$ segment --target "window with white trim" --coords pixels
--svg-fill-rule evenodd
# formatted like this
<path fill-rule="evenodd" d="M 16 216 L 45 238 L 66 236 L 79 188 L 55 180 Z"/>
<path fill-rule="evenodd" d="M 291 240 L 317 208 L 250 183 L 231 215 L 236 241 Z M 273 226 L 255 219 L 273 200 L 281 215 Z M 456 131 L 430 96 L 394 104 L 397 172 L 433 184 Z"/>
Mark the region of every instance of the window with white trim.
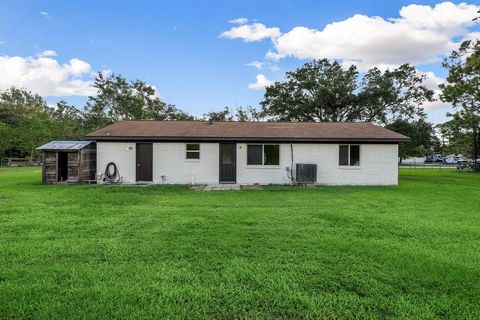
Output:
<path fill-rule="evenodd" d="M 200 144 L 186 144 L 186 159 L 189 159 L 196 160 L 200 159 Z"/>
<path fill-rule="evenodd" d="M 339 166 L 360 166 L 360 145 L 339 145 Z"/>
<path fill-rule="evenodd" d="M 264 165 L 266 166 L 279 165 L 279 154 L 280 146 L 273 144 L 248 144 L 247 147 L 247 165 Z"/>

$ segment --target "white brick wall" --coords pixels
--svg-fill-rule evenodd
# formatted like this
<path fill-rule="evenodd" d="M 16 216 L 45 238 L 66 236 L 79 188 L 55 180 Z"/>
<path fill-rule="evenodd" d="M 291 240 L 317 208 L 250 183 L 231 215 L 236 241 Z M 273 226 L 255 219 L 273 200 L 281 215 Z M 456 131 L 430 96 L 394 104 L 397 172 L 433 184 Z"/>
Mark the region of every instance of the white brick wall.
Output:
<path fill-rule="evenodd" d="M 360 167 L 342 167 L 338 165 L 339 151 L 339 144 L 299 144 L 294 146 L 294 162 L 301 163 L 317 163 L 317 180 L 319 184 L 332 185 L 394 185 L 398 184 L 398 145 L 394 144 L 364 144 L 360 146 Z"/>
<path fill-rule="evenodd" d="M 287 176 L 286 166 L 290 166 L 290 144 L 280 144 L 280 166 L 247 166 L 247 144 L 243 143 L 237 143 L 237 182 L 241 184 L 253 184 L 257 183 L 262 184 L 284 184 L 291 183 L 291 181 Z"/>
<path fill-rule="evenodd" d="M 155 183 L 162 183 L 161 175 L 166 177 L 165 183 L 174 184 L 198 184 L 219 183 L 219 143 L 200 143 L 200 160 L 186 159 L 186 143 L 154 143 L 153 148 L 153 178 Z"/>
<path fill-rule="evenodd" d="M 135 183 L 136 177 L 136 148 L 135 150 L 136 145 L 134 142 L 130 143 L 116 142 L 97 142 L 97 174 L 104 174 L 106 167 L 109 162 L 114 162 L 117 166 L 117 168 L 125 183 Z"/>
<path fill-rule="evenodd" d="M 361 165 L 357 167 L 338 167 L 338 144 L 315 144 L 293 144 L 294 156 L 294 168 L 296 163 L 317 163 L 317 180 L 319 184 L 332 185 L 396 185 L 398 181 L 398 144 L 361 144 Z M 154 183 L 184 184 L 199 183 L 219 183 L 219 143 L 201 143 L 200 150 L 200 160 L 186 160 L 185 143 L 153 143 L 153 177 Z M 287 173 L 286 168 L 291 166 L 290 144 L 280 144 L 280 166 L 246 166 L 247 153 L 247 143 L 237 143 L 237 183 L 244 184 L 281 184 L 290 183 Z M 97 142 L 97 167 L 100 173 L 103 173 L 108 162 L 112 161 L 116 163 L 125 183 L 135 183 L 135 143 L 103 142 Z M 161 180 L 164 175 L 166 180 Z"/>
<path fill-rule="evenodd" d="M 398 167 L 397 163 L 398 149 L 398 145 L 394 144 L 363 144 L 360 148 L 360 161 L 361 165 L 358 167 L 340 167 L 338 164 L 339 144 L 293 144 L 293 166 L 295 169 L 295 163 L 312 163 L 317 164 L 317 181 L 319 184 L 332 185 L 394 185 L 398 184 Z M 290 182 L 287 174 L 286 167 L 291 167 L 291 151 L 289 143 L 280 145 L 280 165 L 268 167 L 262 166 L 246 166 L 246 144 L 237 144 L 237 182 L 242 184 L 265 183 L 281 184 Z"/>

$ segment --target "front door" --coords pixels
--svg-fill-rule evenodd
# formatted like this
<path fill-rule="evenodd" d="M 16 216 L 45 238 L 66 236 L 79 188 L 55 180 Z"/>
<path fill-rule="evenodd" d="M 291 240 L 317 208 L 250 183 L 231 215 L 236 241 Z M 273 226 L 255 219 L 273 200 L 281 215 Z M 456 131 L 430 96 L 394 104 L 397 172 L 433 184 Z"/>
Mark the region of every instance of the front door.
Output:
<path fill-rule="evenodd" d="M 219 177 L 220 183 L 236 183 L 236 144 L 220 144 L 219 170 L 220 168 Z"/>
<path fill-rule="evenodd" d="M 153 181 L 152 177 L 153 173 L 153 156 L 152 143 L 136 143 L 136 182 L 148 182 Z"/>

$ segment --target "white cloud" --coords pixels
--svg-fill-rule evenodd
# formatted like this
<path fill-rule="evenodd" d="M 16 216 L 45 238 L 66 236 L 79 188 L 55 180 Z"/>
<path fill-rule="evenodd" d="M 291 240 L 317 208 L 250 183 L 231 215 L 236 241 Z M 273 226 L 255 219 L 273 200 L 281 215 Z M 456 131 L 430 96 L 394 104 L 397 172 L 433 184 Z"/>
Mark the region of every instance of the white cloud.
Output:
<path fill-rule="evenodd" d="M 265 62 L 256 61 L 256 60 L 246 64 L 246 66 L 250 66 L 255 68 L 258 69 L 262 69 L 264 67 L 265 63 Z"/>
<path fill-rule="evenodd" d="M 39 14 L 46 18 L 50 18 L 50 17 L 49 13 L 45 11 L 41 11 L 40 13 L 39 11 Z"/>
<path fill-rule="evenodd" d="M 265 58 L 269 60 L 278 61 L 286 56 L 286 54 L 280 54 L 271 50 L 270 50 L 265 54 Z"/>
<path fill-rule="evenodd" d="M 229 23 L 236 24 L 244 24 L 248 22 L 248 19 L 246 18 L 238 18 L 230 20 L 229 19 Z"/>
<path fill-rule="evenodd" d="M 69 73 L 73 75 L 77 75 L 88 74 L 91 70 L 91 66 L 86 62 L 76 58 L 74 58 L 70 60 L 68 64 L 64 64 L 64 69 L 68 71 Z"/>
<path fill-rule="evenodd" d="M 246 42 L 251 42 L 258 41 L 269 38 L 274 39 L 282 34 L 279 29 L 275 27 L 269 28 L 263 24 L 259 23 L 254 23 L 249 25 L 243 25 L 238 27 L 234 27 L 229 30 L 222 33 L 220 37 L 232 39 L 242 39 Z"/>
<path fill-rule="evenodd" d="M 273 40 L 274 50 L 267 53 L 266 57 L 275 60 L 290 56 L 302 59 L 321 58 L 337 59 L 355 63 L 362 69 L 378 66 L 390 67 L 395 66 L 408 62 L 415 65 L 435 62 L 439 60 L 439 56 L 446 54 L 456 47 L 455 37 L 464 36 L 468 33 L 468 28 L 474 25 L 472 21 L 480 7 L 464 3 L 456 4 L 449 2 L 443 2 L 433 7 L 411 4 L 400 9 L 400 18 L 388 19 L 357 14 L 345 20 L 328 24 L 323 30 L 318 30 L 300 26 L 296 27 Z"/>
<path fill-rule="evenodd" d="M 279 71 L 281 69 L 275 64 L 267 61 L 265 62 L 261 62 L 256 60 L 245 64 L 247 66 L 253 67 L 259 70 L 266 68 L 270 69 L 270 71 L 275 72 Z"/>
<path fill-rule="evenodd" d="M 441 91 L 438 86 L 446 81 L 444 78 L 439 77 L 430 71 L 426 72 L 419 71 L 427 76 L 423 84 L 429 89 L 434 91 L 434 97 L 435 101 L 429 102 L 424 103 L 423 108 L 428 111 L 430 110 L 443 109 L 451 108 L 453 106 L 449 103 L 444 102 L 440 100 Z"/>
<path fill-rule="evenodd" d="M 45 57 L 52 57 L 57 56 L 57 53 L 53 50 L 47 50 L 43 51 L 40 55 L 40 56 Z"/>
<path fill-rule="evenodd" d="M 408 24 L 417 29 L 435 30 L 434 31 L 442 30 L 446 33 L 452 36 L 463 32 L 465 26 L 469 26 L 474 25 L 473 19 L 476 17 L 476 13 L 480 7 L 478 6 L 465 3 L 455 4 L 451 2 L 445 2 L 437 4 L 433 7 L 425 5 L 420 5 L 412 4 L 401 8 L 400 13 L 400 19 L 391 19 L 393 22 L 404 23 Z"/>
<path fill-rule="evenodd" d="M 269 67 L 272 72 L 276 72 L 281 70 L 281 69 L 278 65 L 271 63 L 270 62 Z"/>
<path fill-rule="evenodd" d="M 462 41 L 471 40 L 480 40 L 480 32 L 472 32 L 465 35 L 465 36 L 462 40 Z"/>
<path fill-rule="evenodd" d="M 269 80 L 266 76 L 262 74 L 258 74 L 256 77 L 256 82 L 248 85 L 248 88 L 254 90 L 260 90 L 264 88 L 273 84 L 273 82 Z"/>
<path fill-rule="evenodd" d="M 84 96 L 93 95 L 97 92 L 93 86 L 91 66 L 86 62 L 76 58 L 72 59 L 66 63 L 61 64 L 53 57 L 57 54 L 51 50 L 46 50 L 39 57 L 0 56 L 0 90 L 5 90 L 12 86 L 28 89 L 43 96 Z"/>
<path fill-rule="evenodd" d="M 112 70 L 108 68 L 105 68 L 100 71 L 103 75 L 104 77 L 108 77 L 112 75 L 113 74 L 113 70 Z"/>
<path fill-rule="evenodd" d="M 246 42 L 258 41 L 268 38 L 272 39 L 273 47 L 266 55 L 267 59 L 277 61 L 288 56 L 302 59 L 323 58 L 336 59 L 357 64 L 362 71 L 375 66 L 383 68 L 394 67 L 406 62 L 416 65 L 438 62 L 440 58 L 458 46 L 458 39 L 470 39 L 478 37 L 478 32 L 468 32 L 476 23 L 471 20 L 476 16 L 480 6 L 466 3 L 455 4 L 451 2 L 443 2 L 433 6 L 412 4 L 401 8 L 399 12 L 399 17 L 387 19 L 382 17 L 357 14 L 341 21 L 330 23 L 321 30 L 302 26 L 298 26 L 285 33 L 281 34 L 279 28 L 273 27 L 268 28 L 260 23 L 255 23 L 232 28 L 220 36 L 232 39 L 242 39 Z"/>
<path fill-rule="evenodd" d="M 438 93 L 436 93 L 435 96 L 436 101 L 428 102 L 425 103 L 421 106 L 427 111 L 429 111 L 441 109 L 451 109 L 452 107 L 453 106 L 449 103 L 444 102 L 440 100 Z"/>
<path fill-rule="evenodd" d="M 426 77 L 425 81 L 423 83 L 426 87 L 432 90 L 433 90 L 437 89 L 439 85 L 445 82 L 445 79 L 437 76 L 434 72 L 430 71 L 426 72 L 423 72 L 419 71 L 420 73 L 425 75 Z"/>

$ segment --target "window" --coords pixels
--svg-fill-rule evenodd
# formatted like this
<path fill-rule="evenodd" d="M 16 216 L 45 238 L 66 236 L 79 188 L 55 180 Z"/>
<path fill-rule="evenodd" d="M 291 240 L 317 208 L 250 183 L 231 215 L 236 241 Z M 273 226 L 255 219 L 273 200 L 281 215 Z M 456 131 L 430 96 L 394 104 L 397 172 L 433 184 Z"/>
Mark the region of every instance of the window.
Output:
<path fill-rule="evenodd" d="M 247 165 L 279 165 L 279 145 L 247 145 Z"/>
<path fill-rule="evenodd" d="M 358 145 L 351 145 L 350 148 L 350 166 L 359 166 L 360 164 L 360 146 Z"/>
<path fill-rule="evenodd" d="M 279 145 L 263 145 L 264 149 L 263 153 L 264 157 L 264 165 L 279 165 Z"/>
<path fill-rule="evenodd" d="M 186 159 L 200 159 L 200 144 L 186 144 Z"/>
<path fill-rule="evenodd" d="M 360 146 L 358 145 L 340 145 L 339 148 L 339 165 L 342 166 L 360 166 Z"/>
<path fill-rule="evenodd" d="M 247 148 L 247 165 L 262 165 L 262 145 L 248 145 Z"/>
<path fill-rule="evenodd" d="M 349 146 L 347 145 L 340 145 L 339 148 L 339 165 L 342 166 L 348 166 L 349 164 L 348 154 L 349 152 Z"/>

